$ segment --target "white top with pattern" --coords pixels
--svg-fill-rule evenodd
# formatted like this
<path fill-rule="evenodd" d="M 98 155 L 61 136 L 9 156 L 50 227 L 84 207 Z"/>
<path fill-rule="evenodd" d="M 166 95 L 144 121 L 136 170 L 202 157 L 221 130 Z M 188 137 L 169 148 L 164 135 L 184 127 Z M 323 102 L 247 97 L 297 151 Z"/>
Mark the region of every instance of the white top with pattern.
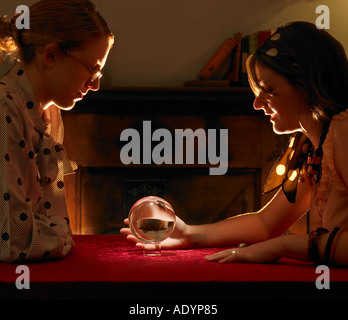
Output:
<path fill-rule="evenodd" d="M 41 117 L 29 80 L 23 68 L 19 63 L 15 63 L 7 75 L 0 79 L 0 129 L 1 133 L 0 154 L 0 261 L 8 262 L 55 258 L 66 256 L 74 245 L 69 224 L 69 219 L 65 201 L 64 182 L 64 174 L 74 172 L 62 146 L 63 138 L 63 125 L 59 109 L 54 106 L 49 107 Z"/>

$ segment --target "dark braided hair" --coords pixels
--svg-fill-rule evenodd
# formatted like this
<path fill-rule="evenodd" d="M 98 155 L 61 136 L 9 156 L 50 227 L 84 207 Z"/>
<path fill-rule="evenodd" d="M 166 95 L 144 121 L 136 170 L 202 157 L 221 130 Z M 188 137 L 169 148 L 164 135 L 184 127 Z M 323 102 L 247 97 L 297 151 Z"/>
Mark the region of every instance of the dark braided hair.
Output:
<path fill-rule="evenodd" d="M 330 127 L 331 121 L 327 119 L 323 120 L 323 125 L 320 138 L 318 147 L 314 152 L 310 150 L 310 155 L 313 160 L 313 162 L 308 164 L 307 173 L 314 178 L 315 183 L 319 183 L 321 178 L 321 160 L 323 156 L 323 145 Z"/>
<path fill-rule="evenodd" d="M 249 60 L 247 65 L 250 85 L 254 90 L 263 91 L 256 74 L 256 64 L 260 64 L 270 68 L 287 79 L 291 85 L 304 89 L 308 98 L 308 103 L 312 110 L 315 117 L 321 120 L 326 119 L 331 119 L 333 115 L 337 114 L 345 110 L 348 106 L 348 96 L 346 93 L 348 86 L 348 63 L 344 48 L 339 42 L 323 29 L 319 30 L 314 24 L 299 21 L 290 23 L 283 27 L 278 28 L 276 32 L 268 39 L 266 40 Z"/>
<path fill-rule="evenodd" d="M 324 141 L 325 141 L 327 133 L 328 133 L 330 125 L 330 120 L 326 120 L 328 119 L 324 120 L 322 129 L 319 143 L 318 147 L 315 152 L 315 155 L 322 157 L 323 155 L 323 149 L 322 149 Z"/>

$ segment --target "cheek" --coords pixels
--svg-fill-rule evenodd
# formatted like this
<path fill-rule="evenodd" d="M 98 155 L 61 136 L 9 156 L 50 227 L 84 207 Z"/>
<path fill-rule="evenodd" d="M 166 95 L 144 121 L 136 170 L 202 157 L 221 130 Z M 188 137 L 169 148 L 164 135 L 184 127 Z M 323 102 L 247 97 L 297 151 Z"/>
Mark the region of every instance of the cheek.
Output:
<path fill-rule="evenodd" d="M 61 82 L 55 87 L 54 94 L 54 99 L 59 100 L 66 98 L 67 98 L 71 95 L 74 90 L 72 85 L 68 84 L 65 82 Z"/>
<path fill-rule="evenodd" d="M 55 87 L 54 93 L 52 99 L 57 106 L 63 108 L 68 107 L 72 105 L 75 99 L 79 98 L 78 93 L 81 89 L 76 87 L 73 85 L 66 83 L 61 83 Z"/>
<path fill-rule="evenodd" d="M 64 94 L 68 96 L 72 94 L 75 94 L 84 88 L 84 81 L 79 77 L 72 75 L 74 76 L 68 77 L 67 77 L 65 81 L 62 82 L 59 86 L 61 90 L 61 94 L 64 95 Z"/>
<path fill-rule="evenodd" d="M 77 87 L 80 89 L 86 78 L 86 74 L 85 70 L 81 67 L 82 68 L 77 68 L 76 66 L 70 65 L 65 65 L 63 69 L 61 70 L 63 71 L 60 78 L 63 87 L 71 88 L 72 90 Z"/>
<path fill-rule="evenodd" d="M 297 112 L 298 108 L 291 97 L 284 97 L 281 99 L 275 99 L 272 101 L 272 105 L 273 107 L 277 112 L 279 116 L 289 117 L 291 118 L 295 117 Z"/>

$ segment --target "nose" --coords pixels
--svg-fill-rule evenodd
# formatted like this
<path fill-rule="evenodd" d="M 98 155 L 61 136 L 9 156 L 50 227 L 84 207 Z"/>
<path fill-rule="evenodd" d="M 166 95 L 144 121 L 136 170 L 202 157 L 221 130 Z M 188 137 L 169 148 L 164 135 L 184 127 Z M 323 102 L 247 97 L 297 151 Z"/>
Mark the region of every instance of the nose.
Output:
<path fill-rule="evenodd" d="M 100 80 L 98 77 L 96 80 L 92 82 L 90 81 L 87 82 L 86 85 L 87 88 L 93 91 L 95 91 L 99 90 L 100 84 Z"/>
<path fill-rule="evenodd" d="M 265 100 L 260 97 L 261 96 L 256 96 L 254 100 L 253 107 L 257 110 L 264 109 L 266 105 Z"/>

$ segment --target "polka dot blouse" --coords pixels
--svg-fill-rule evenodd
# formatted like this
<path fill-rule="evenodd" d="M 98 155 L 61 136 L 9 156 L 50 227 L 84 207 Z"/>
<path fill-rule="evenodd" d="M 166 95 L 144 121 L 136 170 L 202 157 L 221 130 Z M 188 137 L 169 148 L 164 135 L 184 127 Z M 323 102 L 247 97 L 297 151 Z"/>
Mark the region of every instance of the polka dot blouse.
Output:
<path fill-rule="evenodd" d="M 35 100 L 32 88 L 26 74 L 19 63 L 16 63 L 6 76 L 0 78 L 0 129 L 1 133 L 0 154 L 0 262 L 8 262 L 44 259 L 63 257 L 69 253 L 74 244 L 72 240 L 68 214 L 65 201 L 64 182 L 64 174 L 71 173 L 76 169 L 68 159 L 62 145 L 63 139 L 63 125 L 59 109 L 54 106 L 49 107 L 41 116 Z"/>

